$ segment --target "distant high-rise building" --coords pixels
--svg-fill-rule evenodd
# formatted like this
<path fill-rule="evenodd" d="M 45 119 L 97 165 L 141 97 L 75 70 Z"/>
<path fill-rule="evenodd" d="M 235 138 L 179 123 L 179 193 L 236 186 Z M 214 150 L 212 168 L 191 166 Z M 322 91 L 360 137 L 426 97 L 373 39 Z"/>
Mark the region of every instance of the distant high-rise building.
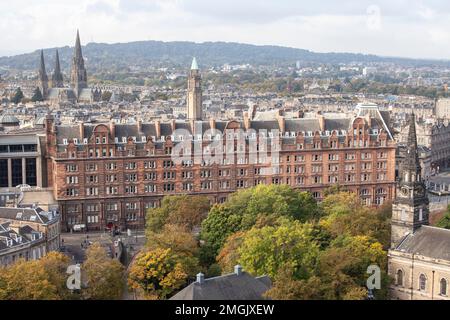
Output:
<path fill-rule="evenodd" d="M 63 81 L 63 76 L 61 71 L 60 64 L 59 54 L 58 50 L 56 50 L 55 65 L 54 74 L 53 72 L 52 81 L 52 88 L 61 88 L 64 86 Z"/>
<path fill-rule="evenodd" d="M 44 57 L 44 53 L 42 49 L 41 53 L 40 62 L 39 77 L 39 81 L 38 86 L 42 94 L 42 97 L 45 99 L 47 97 L 48 89 L 48 77 L 46 71 Z"/>
<path fill-rule="evenodd" d="M 73 59 L 72 63 L 71 80 L 71 86 L 74 90 L 77 98 L 79 98 L 82 90 L 87 88 L 87 73 L 85 68 L 84 59 L 82 53 L 81 43 L 79 33 L 79 31 L 77 31 L 76 43 L 75 46 Z"/>
<path fill-rule="evenodd" d="M 188 119 L 191 120 L 202 120 L 202 98 L 201 77 L 196 59 L 194 56 L 192 63 L 191 68 L 188 79 L 188 92 L 187 97 Z"/>

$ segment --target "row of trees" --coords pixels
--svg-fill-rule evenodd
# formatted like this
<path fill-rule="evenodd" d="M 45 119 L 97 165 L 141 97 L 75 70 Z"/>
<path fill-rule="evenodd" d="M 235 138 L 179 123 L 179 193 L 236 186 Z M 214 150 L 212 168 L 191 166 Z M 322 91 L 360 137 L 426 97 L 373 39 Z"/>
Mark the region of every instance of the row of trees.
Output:
<path fill-rule="evenodd" d="M 377 298 L 387 298 L 387 272 L 386 250 L 389 246 L 389 223 L 391 210 L 389 206 L 378 209 L 364 207 L 357 195 L 334 188 L 329 190 L 326 198 L 319 206 L 309 193 L 297 191 L 287 186 L 270 185 L 240 191 L 231 196 L 225 203 L 210 207 L 208 199 L 200 197 L 177 196 L 164 198 L 161 208 L 150 210 L 147 215 L 147 249 L 136 257 L 129 274 L 129 285 L 140 293 L 142 297 L 150 299 L 166 299 L 181 289 L 201 271 L 209 277 L 231 272 L 236 264 L 242 265 L 246 271 L 256 276 L 268 275 L 274 280 L 273 287 L 266 295 L 273 299 L 364 299 L 367 295 L 366 283 L 368 267 L 373 264 L 378 265 L 381 269 L 385 289 L 377 292 Z"/>
<path fill-rule="evenodd" d="M 29 261 L 21 260 L 11 266 L 0 268 L 0 300 L 75 300 L 79 299 L 88 300 L 99 300 L 120 299 L 123 288 L 123 267 L 119 262 L 108 257 L 105 249 L 98 244 L 94 244 L 87 250 L 86 254 L 87 258 L 81 267 L 81 274 L 82 290 L 79 292 L 73 292 L 67 288 L 67 280 L 69 276 L 66 272 L 70 264 L 70 260 L 66 255 L 55 252 L 51 252 L 41 259 Z"/>

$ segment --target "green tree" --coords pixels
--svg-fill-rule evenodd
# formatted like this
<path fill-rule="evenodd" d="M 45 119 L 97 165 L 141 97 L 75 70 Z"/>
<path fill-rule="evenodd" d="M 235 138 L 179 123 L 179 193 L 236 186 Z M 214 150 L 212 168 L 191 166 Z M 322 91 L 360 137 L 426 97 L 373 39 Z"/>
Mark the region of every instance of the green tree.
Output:
<path fill-rule="evenodd" d="M 137 290 L 147 299 L 165 299 L 171 295 L 185 284 L 188 276 L 184 269 L 183 265 L 177 261 L 176 257 L 172 254 L 171 249 L 163 249 L 160 248 L 144 252 L 138 255 L 130 269 L 128 277 L 128 283 L 130 288 Z"/>
<path fill-rule="evenodd" d="M 315 268 L 316 262 L 319 252 L 319 246 L 315 241 L 313 237 L 313 228 L 311 224 L 303 223 L 296 221 L 285 220 L 280 226 L 270 226 L 259 229 L 255 228 L 248 231 L 244 237 L 242 244 L 238 250 L 240 256 L 239 259 L 240 264 L 250 273 L 256 275 L 268 275 L 273 278 L 284 268 L 292 268 L 294 275 L 297 279 L 307 279 Z"/>
<path fill-rule="evenodd" d="M 113 300 L 120 299 L 121 297 L 123 286 L 123 271 L 123 267 L 118 260 L 112 259 L 108 256 L 106 250 L 99 244 L 94 244 L 86 251 L 86 259 L 82 266 L 82 273 L 86 280 L 87 287 L 82 292 L 83 299 L 94 300 Z"/>
<path fill-rule="evenodd" d="M 207 218 L 203 221 L 201 237 L 206 242 L 202 250 L 209 252 L 211 260 L 211 255 L 216 256 L 228 237 L 238 231 L 245 231 L 250 229 L 256 225 L 261 226 L 265 224 L 272 225 L 281 217 L 287 217 L 294 220 L 304 222 L 318 219 L 320 216 L 320 211 L 315 200 L 310 193 L 300 191 L 293 189 L 286 185 L 261 185 L 253 188 L 242 190 L 230 196 L 227 202 L 223 204 L 217 205 L 212 208 Z"/>
<path fill-rule="evenodd" d="M 200 226 L 202 222 L 206 217 L 210 208 L 210 203 L 208 198 L 200 196 L 194 196 L 182 195 L 180 196 L 173 196 L 165 197 L 160 208 L 150 209 L 147 214 L 146 230 L 147 234 L 160 231 L 167 224 L 177 225 L 187 229 L 188 231 L 192 231 L 196 228 Z"/>
<path fill-rule="evenodd" d="M 44 101 L 43 96 L 40 89 L 39 88 L 38 86 L 35 90 L 33 95 L 31 99 L 32 102 L 39 102 Z"/>
<path fill-rule="evenodd" d="M 332 194 L 326 197 L 321 205 L 325 216 L 320 221 L 320 226 L 333 237 L 337 237 L 344 234 L 353 236 L 362 235 L 370 236 L 378 240 L 387 249 L 390 245 L 390 205 L 383 206 L 379 210 L 363 206 L 357 194 L 349 192 L 342 192 Z"/>
<path fill-rule="evenodd" d="M 200 269 L 198 256 L 199 250 L 198 242 L 192 233 L 187 231 L 185 228 L 178 225 L 173 225 L 169 224 L 164 226 L 161 232 L 148 233 L 147 243 L 147 247 L 149 250 L 164 249 L 170 249 L 175 260 L 183 265 L 188 276 L 193 277 L 198 273 Z"/>
<path fill-rule="evenodd" d="M 18 87 L 11 101 L 15 104 L 17 104 L 21 102 L 24 97 L 24 95 L 20 87 Z"/>
<path fill-rule="evenodd" d="M 282 271 L 276 276 L 272 288 L 266 293 L 267 297 L 276 300 L 364 300 L 367 296 L 366 282 L 367 278 L 367 268 L 371 265 L 378 265 L 382 270 L 382 290 L 376 292 L 377 299 L 384 299 L 388 298 L 388 289 L 390 280 L 386 273 L 386 264 L 387 256 L 380 243 L 368 237 L 342 237 L 334 242 L 330 247 L 325 250 L 320 252 L 317 266 L 310 277 L 306 279 L 299 279 L 289 267 Z"/>

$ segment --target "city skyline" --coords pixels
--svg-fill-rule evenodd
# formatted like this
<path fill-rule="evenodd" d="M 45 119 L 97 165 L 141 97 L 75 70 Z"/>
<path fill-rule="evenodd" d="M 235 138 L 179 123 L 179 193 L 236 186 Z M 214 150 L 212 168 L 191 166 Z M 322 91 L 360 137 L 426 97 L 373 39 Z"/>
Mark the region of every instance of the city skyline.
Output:
<path fill-rule="evenodd" d="M 15 43 L 0 49 L 0 56 L 26 53 L 41 48 L 65 46 L 73 42 L 73 33 L 77 28 L 84 35 L 85 43 L 95 42 L 110 43 L 150 40 L 203 42 L 208 41 L 220 41 L 246 43 L 260 45 L 277 45 L 311 50 L 317 52 L 348 52 L 400 57 L 431 59 L 447 59 L 445 52 L 450 51 L 450 36 L 446 31 L 449 26 L 450 5 L 443 1 L 430 1 L 425 5 L 423 1 L 399 1 L 392 3 L 385 1 L 347 1 L 343 4 L 336 4 L 331 1 L 305 5 L 305 1 L 266 1 L 262 5 L 253 1 L 218 3 L 212 6 L 203 0 L 138 1 L 104 0 L 65 1 L 45 0 L 38 3 L 28 0 L 20 0 L 12 4 L 0 4 L 0 9 L 7 5 L 8 9 L 0 10 L 0 38 L 3 43 Z"/>

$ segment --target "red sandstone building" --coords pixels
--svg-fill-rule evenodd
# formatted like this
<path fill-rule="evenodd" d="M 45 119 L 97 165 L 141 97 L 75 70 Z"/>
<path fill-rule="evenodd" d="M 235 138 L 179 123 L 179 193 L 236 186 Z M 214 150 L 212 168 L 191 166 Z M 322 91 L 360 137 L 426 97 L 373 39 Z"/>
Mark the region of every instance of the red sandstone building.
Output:
<path fill-rule="evenodd" d="M 321 116 L 311 119 L 285 119 L 280 116 L 272 121 L 254 121 L 247 113 L 242 121 L 202 121 L 201 102 L 201 79 L 195 62 L 189 78 L 188 98 L 188 121 L 164 123 L 159 122 L 130 124 L 84 124 L 65 126 L 55 126 L 52 116 L 47 117 L 46 122 L 48 179 L 60 207 L 62 230 L 67 231 L 83 227 L 90 231 L 116 227 L 124 229 L 144 227 L 146 209 L 158 206 L 164 196 L 180 194 L 205 195 L 213 202 L 223 202 L 232 192 L 260 184 L 287 184 L 295 188 L 311 192 L 317 200 L 322 200 L 324 189 L 337 184 L 359 194 L 367 205 L 379 205 L 395 197 L 395 154 L 396 146 L 389 129 L 386 115 L 379 112 L 377 107 L 372 105 L 359 106 L 358 117 L 333 119 Z M 173 157 L 174 150 L 179 143 L 201 144 L 200 153 L 204 155 L 210 152 L 210 144 L 221 138 L 233 142 L 232 161 L 223 160 L 219 163 L 211 163 L 191 157 L 177 164 Z M 253 148 L 259 151 L 265 147 L 270 154 L 277 154 L 277 161 L 260 158 L 256 161 L 249 161 Z M 245 132 L 242 144 L 238 144 L 235 132 Z M 183 137 L 177 133 L 181 130 L 186 133 Z M 263 137 L 258 133 L 268 131 Z"/>

